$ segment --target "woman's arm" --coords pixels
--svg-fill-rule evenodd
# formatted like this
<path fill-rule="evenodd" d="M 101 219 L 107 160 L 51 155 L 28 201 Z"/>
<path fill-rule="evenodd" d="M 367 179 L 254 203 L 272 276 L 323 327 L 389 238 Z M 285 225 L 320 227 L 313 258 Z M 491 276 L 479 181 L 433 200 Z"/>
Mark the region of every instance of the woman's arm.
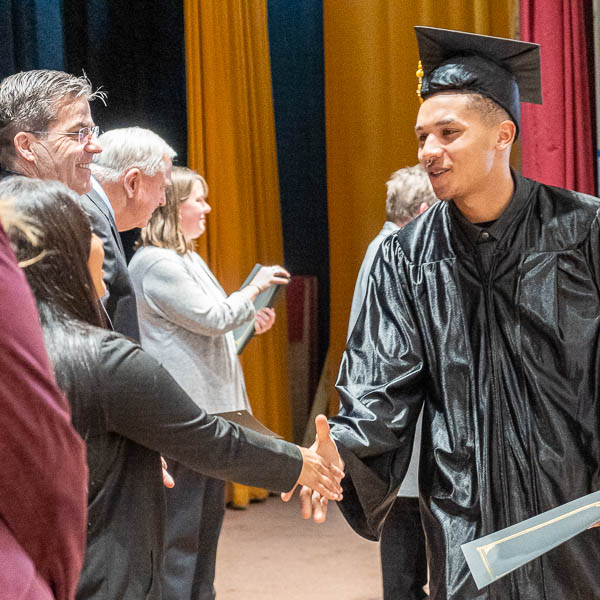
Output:
<path fill-rule="evenodd" d="M 141 283 L 141 289 L 145 300 L 153 310 L 175 324 L 194 333 L 214 336 L 221 335 L 238 327 L 255 316 L 254 301 L 259 293 L 274 285 L 284 285 L 288 283 L 290 275 L 286 270 L 279 266 L 262 267 L 258 272 L 249 285 L 223 299 L 217 299 L 206 291 L 214 286 L 207 273 L 200 271 L 195 275 L 201 279 L 201 283 L 191 276 L 181 257 L 160 258 L 144 271 Z M 270 326 L 264 328 L 265 332 Z"/>
<path fill-rule="evenodd" d="M 144 299 L 151 309 L 169 321 L 187 330 L 201 335 L 218 336 L 234 329 L 254 317 L 255 311 L 250 294 L 243 291 L 235 292 L 228 297 L 221 300 L 216 299 L 207 292 L 213 284 L 206 278 L 205 285 L 200 284 L 190 275 L 181 257 L 175 258 L 161 258 L 144 271 L 140 286 Z"/>
<path fill-rule="evenodd" d="M 102 346 L 104 399 L 109 429 L 133 440 L 138 443 L 175 459 L 190 468 L 210 476 L 274 490 L 286 491 L 292 489 L 299 480 L 308 478 L 315 482 L 331 499 L 337 499 L 339 485 L 335 478 L 340 474 L 336 471 L 331 471 L 323 460 L 311 451 L 303 450 L 304 457 L 297 446 L 275 438 L 262 435 L 213 415 L 209 415 L 193 401 L 187 395 L 160 364 L 140 348 L 126 339 L 114 336 L 106 340 Z"/>

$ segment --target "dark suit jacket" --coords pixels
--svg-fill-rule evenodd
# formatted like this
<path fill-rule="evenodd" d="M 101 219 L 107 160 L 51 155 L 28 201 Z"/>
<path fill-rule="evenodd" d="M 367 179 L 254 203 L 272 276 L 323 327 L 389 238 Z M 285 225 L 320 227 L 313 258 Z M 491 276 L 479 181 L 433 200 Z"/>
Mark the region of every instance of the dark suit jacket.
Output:
<path fill-rule="evenodd" d="M 114 219 L 109 209 L 94 189 L 80 198 L 82 206 L 90 218 L 93 231 L 103 240 L 105 255 L 103 267 L 105 274 L 105 280 L 109 294 L 108 298 L 104 304 L 115 330 L 139 342 L 140 336 L 135 294 L 133 286 L 128 270 L 123 247 Z"/>
<path fill-rule="evenodd" d="M 160 454 L 171 457 L 187 467 L 209 476 L 280 491 L 291 490 L 301 471 L 303 458 L 296 447 L 276 438 L 264 436 L 207 413 L 191 399 L 160 364 L 137 345 L 113 332 L 90 327 L 84 332 L 74 326 L 68 333 L 70 342 L 61 346 L 52 356 L 57 372 L 73 370 L 72 386 L 64 391 L 74 404 L 74 425 L 86 440 L 89 471 L 88 544 L 77 596 L 77 600 L 160 600 L 164 553 L 165 488 L 162 484 Z M 79 346 L 90 360 L 80 360 L 66 349 Z"/>

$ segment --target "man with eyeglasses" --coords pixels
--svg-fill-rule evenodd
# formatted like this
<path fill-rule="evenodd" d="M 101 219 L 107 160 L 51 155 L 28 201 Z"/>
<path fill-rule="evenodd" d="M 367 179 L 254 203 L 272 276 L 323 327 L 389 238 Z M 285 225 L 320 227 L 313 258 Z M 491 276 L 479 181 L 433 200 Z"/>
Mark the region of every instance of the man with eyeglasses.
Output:
<path fill-rule="evenodd" d="M 32 70 L 11 75 L 0 82 L 0 177 L 7 174 L 19 174 L 29 177 L 58 180 L 80 194 L 88 192 L 91 188 L 89 168 L 93 155 L 102 151 L 97 139 L 98 130 L 92 119 L 89 102 L 97 98 L 104 100 L 105 93 L 93 89 L 86 76 L 74 76 L 60 71 L 46 70 Z"/>
<path fill-rule="evenodd" d="M 0 493 L 0 562 L 2 569 L 0 597 L 5 598 L 72 600 L 75 596 L 85 550 L 87 474 L 83 442 L 72 426 L 69 409 L 55 384 L 46 354 L 32 296 L 10 250 L 6 236 L 0 235 L 0 283 L 2 314 L 0 321 L 0 370 L 2 377 L 0 388 L 0 408 L 2 436 L 0 447 L 5 478 Z M 97 132 L 90 114 L 89 101 L 104 94 L 92 90 L 89 79 L 55 71 L 40 70 L 15 74 L 0 82 L 0 178 L 12 174 L 45 179 L 59 180 L 80 194 L 90 190 L 90 158 L 101 149 L 95 138 Z"/>

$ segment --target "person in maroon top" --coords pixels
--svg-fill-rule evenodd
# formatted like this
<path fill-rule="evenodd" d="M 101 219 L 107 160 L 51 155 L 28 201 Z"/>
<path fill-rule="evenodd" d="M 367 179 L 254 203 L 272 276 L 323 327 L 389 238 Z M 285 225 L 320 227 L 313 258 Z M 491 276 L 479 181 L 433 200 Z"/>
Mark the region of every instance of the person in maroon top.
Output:
<path fill-rule="evenodd" d="M 0 600 L 70 600 L 74 598 L 84 557 L 87 514 L 87 470 L 84 444 L 72 426 L 69 405 L 56 386 L 44 344 L 39 319 L 31 291 L 11 249 L 5 232 L 0 225 L 0 463 L 2 467 L 2 480 L 0 487 Z"/>

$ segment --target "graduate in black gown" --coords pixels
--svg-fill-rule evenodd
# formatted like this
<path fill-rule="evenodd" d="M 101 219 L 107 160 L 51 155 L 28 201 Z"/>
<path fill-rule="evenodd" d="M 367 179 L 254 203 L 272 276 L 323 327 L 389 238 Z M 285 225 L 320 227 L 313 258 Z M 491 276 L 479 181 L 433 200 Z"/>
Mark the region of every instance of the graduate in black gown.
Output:
<path fill-rule="evenodd" d="M 337 385 L 343 403 L 339 415 L 332 419 L 332 432 L 346 467 L 342 511 L 354 529 L 367 538 L 376 539 L 408 466 L 417 416 L 424 407 L 420 472 L 421 511 L 427 536 L 431 600 L 499 599 L 504 600 L 587 600 L 600 597 L 600 529 L 589 530 L 478 592 L 459 545 L 520 521 L 600 488 L 600 200 L 589 196 L 534 182 L 509 169 L 509 155 L 520 126 L 520 101 L 541 102 L 538 45 L 428 28 L 417 28 L 424 73 L 421 92 L 423 99 L 416 122 L 419 160 L 427 170 L 439 203 L 385 240 L 372 267 L 366 299 L 343 358 Z M 302 489 L 304 517 L 325 518 L 318 494 Z"/>

